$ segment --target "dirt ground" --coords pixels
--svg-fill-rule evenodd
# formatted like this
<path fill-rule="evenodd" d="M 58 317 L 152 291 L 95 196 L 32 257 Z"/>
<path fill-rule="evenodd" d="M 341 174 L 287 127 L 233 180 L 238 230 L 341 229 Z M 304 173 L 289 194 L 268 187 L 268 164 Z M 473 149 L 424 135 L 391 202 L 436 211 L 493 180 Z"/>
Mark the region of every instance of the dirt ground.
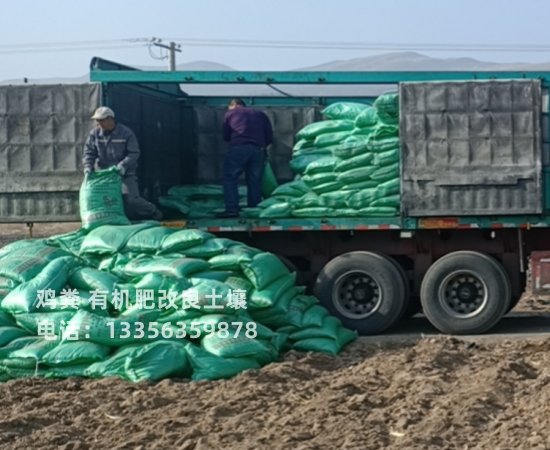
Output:
<path fill-rule="evenodd" d="M 337 357 L 321 354 L 290 352 L 282 356 L 280 362 L 256 371 L 248 371 L 230 380 L 213 382 L 191 382 L 180 380 L 133 384 L 116 379 L 92 380 L 49 380 L 37 379 L 15 380 L 0 385 L 0 450 L 74 450 L 115 449 L 119 450 L 294 449 L 366 449 L 461 449 L 550 449 L 550 428 L 546 425 L 550 408 L 550 340 L 537 340 L 481 345 L 446 337 L 436 337 L 409 344 L 373 344 L 360 340 L 350 345 Z M 516 309 L 522 311 L 550 311 L 550 301 L 525 295 Z M 28 238 L 28 229 L 23 226 L 4 226 L 1 230 L 0 246 L 14 240 Z M 54 227 L 34 225 L 34 238 L 62 233 L 78 228 L 74 223 Z"/>
<path fill-rule="evenodd" d="M 71 450 L 106 449 L 148 450 L 267 449 L 408 449 L 550 449 L 550 430 L 547 425 L 550 399 L 550 342 L 501 343 L 495 346 L 481 346 L 449 338 L 433 338 L 414 345 L 382 348 L 359 341 L 352 344 L 338 357 L 290 352 L 280 362 L 256 371 L 248 371 L 228 381 L 206 382 L 164 381 L 157 384 L 132 384 L 113 379 L 94 381 L 75 379 L 57 381 L 36 379 L 16 380 L 0 385 L 0 448 L 4 450 L 53 449 Z"/>

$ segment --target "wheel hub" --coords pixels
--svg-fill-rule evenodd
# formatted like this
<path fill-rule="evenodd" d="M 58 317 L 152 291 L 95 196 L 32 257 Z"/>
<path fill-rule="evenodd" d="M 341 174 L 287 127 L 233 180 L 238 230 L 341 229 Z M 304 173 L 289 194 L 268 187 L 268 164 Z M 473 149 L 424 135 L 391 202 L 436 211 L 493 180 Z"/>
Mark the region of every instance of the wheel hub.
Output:
<path fill-rule="evenodd" d="M 463 318 L 471 317 L 479 313 L 484 307 L 487 297 L 487 289 L 483 281 L 477 275 L 469 273 L 461 273 L 457 274 L 450 274 L 442 284 L 440 294 L 440 302 L 451 316 Z"/>
<path fill-rule="evenodd" d="M 375 280 L 365 273 L 351 273 L 343 276 L 335 283 L 333 297 L 333 301 L 338 311 L 345 316 L 354 319 L 362 319 L 371 315 L 377 310 L 381 302 L 381 292 L 379 287 Z"/>

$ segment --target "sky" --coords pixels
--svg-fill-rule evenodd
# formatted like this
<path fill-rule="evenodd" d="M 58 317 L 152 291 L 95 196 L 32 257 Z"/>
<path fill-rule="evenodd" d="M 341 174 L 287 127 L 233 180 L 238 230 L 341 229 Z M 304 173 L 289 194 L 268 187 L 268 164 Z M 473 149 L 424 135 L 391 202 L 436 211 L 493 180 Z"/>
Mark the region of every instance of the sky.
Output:
<path fill-rule="evenodd" d="M 262 41 L 295 41 L 415 44 L 522 45 L 545 45 L 548 41 L 548 18 L 550 14 L 550 1 L 544 0 L 359 0 L 157 0 L 153 1 L 123 0 L 0 0 L 0 80 L 82 76 L 88 74 L 91 57 L 97 56 L 131 66 L 156 66 L 161 70 L 167 69 L 167 61 L 153 60 L 144 42 L 130 43 L 121 40 L 158 37 L 167 42 L 172 39 L 208 39 Z M 388 52 L 384 50 L 358 50 L 219 47 L 182 45 L 182 52 L 177 54 L 177 63 L 205 60 L 225 64 L 239 70 L 290 70 L 328 62 L 370 56 Z M 500 52 L 446 51 L 440 52 L 417 50 L 428 56 L 449 58 L 466 57 L 495 62 L 550 62 L 550 53 L 520 52 L 510 53 Z M 97 48 L 97 44 L 71 51 L 58 51 L 62 44 L 89 41 L 112 41 L 111 44 L 122 48 Z M 23 44 L 43 44 L 40 48 Z"/>

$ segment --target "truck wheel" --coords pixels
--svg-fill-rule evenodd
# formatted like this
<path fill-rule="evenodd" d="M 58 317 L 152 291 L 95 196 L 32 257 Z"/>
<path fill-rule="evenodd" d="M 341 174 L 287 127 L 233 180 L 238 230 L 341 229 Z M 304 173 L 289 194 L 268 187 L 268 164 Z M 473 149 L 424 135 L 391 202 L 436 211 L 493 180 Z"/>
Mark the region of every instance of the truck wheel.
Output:
<path fill-rule="evenodd" d="M 296 265 L 287 258 L 281 255 L 276 255 L 290 272 L 292 272 L 296 273 L 296 286 L 300 286 L 304 285 L 304 278 L 299 270 Z"/>
<path fill-rule="evenodd" d="M 362 335 L 371 335 L 380 333 L 395 323 L 400 317 L 404 309 L 406 289 L 401 274 L 394 264 L 385 257 L 369 252 L 351 252 L 333 259 L 325 266 L 317 278 L 314 291 L 316 296 L 331 314 L 339 318 L 345 327 L 357 331 Z"/>
<path fill-rule="evenodd" d="M 484 333 L 495 325 L 503 316 L 506 312 L 510 303 L 511 291 L 509 279 L 505 271 L 499 263 L 491 257 L 477 252 L 463 251 L 452 253 L 441 258 L 434 263 L 426 273 L 421 288 L 421 300 L 424 313 L 430 322 L 442 332 L 452 334 L 477 334 Z"/>

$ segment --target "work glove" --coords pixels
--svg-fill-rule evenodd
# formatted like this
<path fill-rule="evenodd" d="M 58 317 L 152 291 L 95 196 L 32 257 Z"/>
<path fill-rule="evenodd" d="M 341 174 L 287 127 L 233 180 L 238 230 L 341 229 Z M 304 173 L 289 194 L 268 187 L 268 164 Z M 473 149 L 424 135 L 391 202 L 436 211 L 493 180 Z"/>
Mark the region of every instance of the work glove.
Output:
<path fill-rule="evenodd" d="M 125 175 L 126 171 L 124 167 L 120 164 L 117 165 L 117 170 L 120 175 L 123 176 Z"/>

